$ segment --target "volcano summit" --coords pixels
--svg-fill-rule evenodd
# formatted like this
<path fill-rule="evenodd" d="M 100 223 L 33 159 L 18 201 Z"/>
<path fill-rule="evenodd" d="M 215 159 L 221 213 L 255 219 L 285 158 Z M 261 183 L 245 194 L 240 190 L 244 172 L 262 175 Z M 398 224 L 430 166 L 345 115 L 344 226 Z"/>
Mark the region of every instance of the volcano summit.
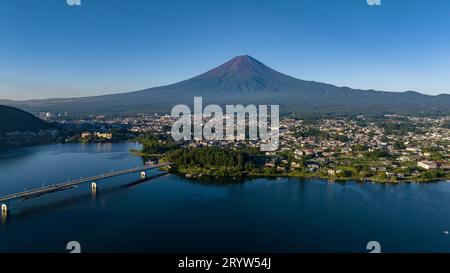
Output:
<path fill-rule="evenodd" d="M 172 107 L 177 104 L 192 104 L 194 96 L 202 96 L 204 103 L 213 103 L 221 105 L 230 104 L 280 104 L 280 113 L 321 114 L 343 114 L 347 113 L 364 114 L 372 113 L 377 114 L 386 113 L 409 114 L 450 114 L 450 95 L 444 94 L 436 96 L 431 96 L 412 91 L 402 92 L 391 92 L 353 89 L 346 87 L 339 87 L 329 84 L 297 79 L 274 70 L 248 55 L 238 56 L 223 64 L 205 73 L 190 79 L 166 86 L 156 87 L 134 92 L 88 97 L 64 99 L 31 100 L 27 101 L 0 101 L 0 104 L 4 104 L 17 107 L 32 112 L 67 112 L 71 115 L 100 114 L 109 114 L 113 115 L 160 112 L 169 112 Z"/>

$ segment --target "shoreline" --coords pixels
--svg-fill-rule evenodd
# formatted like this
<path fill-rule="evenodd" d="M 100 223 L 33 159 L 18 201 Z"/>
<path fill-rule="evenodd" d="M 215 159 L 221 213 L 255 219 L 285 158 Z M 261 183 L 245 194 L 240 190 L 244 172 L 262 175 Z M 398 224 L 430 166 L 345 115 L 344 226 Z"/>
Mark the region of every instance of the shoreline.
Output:
<path fill-rule="evenodd" d="M 251 173 L 249 174 L 238 176 L 225 175 L 221 176 L 216 176 L 205 173 L 193 172 L 188 172 L 176 170 L 176 171 L 173 170 L 168 172 L 170 173 L 182 176 L 188 179 L 197 180 L 195 179 L 206 178 L 212 179 L 216 181 L 220 181 L 221 179 L 242 180 L 258 178 L 295 178 L 307 180 L 312 179 L 318 179 L 325 180 L 328 182 L 333 182 L 344 183 L 348 182 L 365 183 L 390 184 L 413 183 L 424 184 L 429 183 L 450 182 L 449 180 L 445 179 L 421 180 L 409 180 L 389 181 L 385 181 L 366 179 L 344 178 L 333 178 L 316 175 L 307 176 L 286 174 L 277 174 L 275 175 Z"/>

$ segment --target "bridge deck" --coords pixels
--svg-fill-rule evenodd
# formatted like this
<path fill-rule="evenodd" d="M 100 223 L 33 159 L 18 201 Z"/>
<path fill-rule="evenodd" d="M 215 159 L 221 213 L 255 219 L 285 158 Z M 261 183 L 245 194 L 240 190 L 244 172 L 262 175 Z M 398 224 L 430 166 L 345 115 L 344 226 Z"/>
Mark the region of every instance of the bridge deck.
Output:
<path fill-rule="evenodd" d="M 168 166 L 168 164 L 160 164 L 156 165 L 150 165 L 134 168 L 116 171 L 103 174 L 95 176 L 83 178 L 66 182 L 50 185 L 43 187 L 3 196 L 0 197 L 0 202 L 4 202 L 20 198 L 29 198 L 42 195 L 48 193 L 54 192 L 66 189 L 71 188 L 79 184 L 95 181 L 112 177 L 126 174 L 158 168 Z"/>

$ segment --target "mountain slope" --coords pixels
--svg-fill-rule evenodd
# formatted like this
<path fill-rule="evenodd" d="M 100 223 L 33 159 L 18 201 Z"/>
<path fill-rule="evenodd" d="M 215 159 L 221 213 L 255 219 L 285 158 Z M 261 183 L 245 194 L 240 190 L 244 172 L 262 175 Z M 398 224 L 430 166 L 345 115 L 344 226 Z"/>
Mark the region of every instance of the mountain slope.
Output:
<path fill-rule="evenodd" d="M 2 133 L 16 131 L 38 131 L 44 129 L 49 129 L 53 127 L 44 121 L 36 117 L 31 114 L 16 108 L 0 105 L 0 134 Z"/>
<path fill-rule="evenodd" d="M 194 96 L 203 96 L 204 103 L 229 104 L 280 104 L 280 112 L 315 113 L 329 114 L 340 113 L 380 113 L 423 114 L 450 114 L 450 95 L 430 96 L 411 91 L 405 92 L 388 92 L 369 90 L 359 90 L 322 83 L 297 79 L 276 71 L 249 56 L 239 56 L 222 65 L 196 77 L 170 85 L 152 88 L 134 92 L 100 96 L 68 99 L 33 100 L 20 102 L 8 101 L 3 103 L 34 112 L 44 111 L 61 112 L 68 112 L 72 115 L 95 114 L 130 114 L 146 112 L 169 112 L 174 105 L 182 103 L 192 105 Z"/>

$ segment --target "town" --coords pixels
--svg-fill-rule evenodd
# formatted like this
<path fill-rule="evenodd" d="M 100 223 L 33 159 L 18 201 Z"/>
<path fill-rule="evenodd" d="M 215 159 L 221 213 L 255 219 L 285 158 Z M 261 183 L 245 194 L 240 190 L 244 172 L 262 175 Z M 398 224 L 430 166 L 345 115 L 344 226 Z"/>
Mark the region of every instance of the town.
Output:
<path fill-rule="evenodd" d="M 450 179 L 450 117 L 410 117 L 398 115 L 370 116 L 362 116 L 306 119 L 285 117 L 280 120 L 280 132 L 279 150 L 271 152 L 258 152 L 258 148 L 264 142 L 260 140 L 248 141 L 208 140 L 170 141 L 170 131 L 174 119 L 164 114 L 142 114 L 131 117 L 110 117 L 100 116 L 83 119 L 68 119 L 63 115 L 52 115 L 48 113 L 41 113 L 41 118 L 61 124 L 67 132 L 64 142 L 84 142 L 88 141 L 105 142 L 140 140 L 149 136 L 157 137 L 159 143 L 171 142 L 171 148 L 200 149 L 206 147 L 213 147 L 217 149 L 234 150 L 251 149 L 253 168 L 245 168 L 245 175 L 266 176 L 320 177 L 332 180 L 349 180 L 383 182 L 416 181 L 423 182 Z M 184 168 L 184 172 L 190 177 L 200 176 L 205 169 Z M 167 149 L 155 149 L 151 154 L 164 153 Z M 239 175 L 234 172 L 232 176 Z"/>

